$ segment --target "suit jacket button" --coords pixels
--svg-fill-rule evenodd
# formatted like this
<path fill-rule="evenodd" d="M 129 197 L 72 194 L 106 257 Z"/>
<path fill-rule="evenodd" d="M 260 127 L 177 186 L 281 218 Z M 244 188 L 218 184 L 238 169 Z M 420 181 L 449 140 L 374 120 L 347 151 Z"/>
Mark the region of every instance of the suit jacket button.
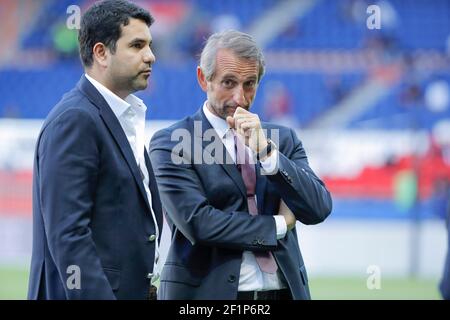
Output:
<path fill-rule="evenodd" d="M 234 275 L 229 275 L 228 280 L 228 282 L 232 283 L 235 282 L 236 278 Z"/>
<path fill-rule="evenodd" d="M 153 234 L 149 236 L 148 240 L 149 242 L 153 242 L 156 238 L 157 237 Z"/>

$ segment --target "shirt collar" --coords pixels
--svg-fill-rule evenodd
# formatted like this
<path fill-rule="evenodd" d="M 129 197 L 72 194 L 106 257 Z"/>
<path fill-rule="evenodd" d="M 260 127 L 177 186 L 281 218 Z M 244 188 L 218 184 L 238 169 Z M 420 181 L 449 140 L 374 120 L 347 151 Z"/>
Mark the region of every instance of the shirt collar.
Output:
<path fill-rule="evenodd" d="M 207 105 L 207 101 L 205 101 L 203 105 L 203 111 L 207 119 L 210 123 L 219 136 L 219 137 L 224 138 L 226 134 L 230 131 L 230 129 L 226 121 L 223 119 L 215 115 L 208 109 Z"/>
<path fill-rule="evenodd" d="M 115 94 L 107 88 L 102 84 L 85 73 L 86 78 L 92 83 L 104 98 L 108 104 L 111 108 L 116 117 L 119 118 L 131 107 L 135 112 L 146 113 L 147 108 L 141 99 L 132 94 L 128 95 L 125 99 L 122 99 Z"/>

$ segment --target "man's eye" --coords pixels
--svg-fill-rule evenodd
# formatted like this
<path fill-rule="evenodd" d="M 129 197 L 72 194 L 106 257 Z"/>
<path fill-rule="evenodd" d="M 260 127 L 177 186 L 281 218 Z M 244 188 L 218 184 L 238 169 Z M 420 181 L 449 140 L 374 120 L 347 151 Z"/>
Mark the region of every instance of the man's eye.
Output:
<path fill-rule="evenodd" d="M 141 44 L 137 43 L 132 45 L 134 46 L 132 47 L 137 48 L 141 48 Z"/>
<path fill-rule="evenodd" d="M 224 80 L 223 83 L 224 86 L 227 87 L 232 87 L 234 85 L 234 81 L 230 80 Z"/>

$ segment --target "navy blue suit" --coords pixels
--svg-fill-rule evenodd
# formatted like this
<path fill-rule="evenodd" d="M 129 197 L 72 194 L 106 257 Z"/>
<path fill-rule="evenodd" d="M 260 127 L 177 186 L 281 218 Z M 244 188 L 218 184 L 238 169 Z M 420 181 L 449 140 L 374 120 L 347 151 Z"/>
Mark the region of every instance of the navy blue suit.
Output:
<path fill-rule="evenodd" d="M 153 271 L 155 248 L 155 240 L 150 241 L 150 235 L 155 234 L 155 227 L 145 192 L 140 172 L 125 134 L 112 110 L 94 86 L 83 76 L 76 87 L 64 96 L 48 115 L 37 141 L 33 178 L 33 244 L 28 299 L 147 299 L 150 284 L 147 275 Z M 162 227 L 162 210 L 150 160 L 146 154 L 146 164 L 149 172 L 152 203 L 160 231 Z M 74 272 L 73 265 L 80 271 L 79 286 L 74 286 Z"/>
<path fill-rule="evenodd" d="M 258 164 L 256 192 L 259 216 L 249 216 L 245 186 L 240 173 L 234 163 L 224 164 L 222 155 L 226 155 L 226 150 L 216 133 L 206 138 L 205 131 L 213 128 L 200 109 L 196 114 L 180 121 L 168 128 L 155 133 L 150 144 L 150 155 L 154 168 L 162 203 L 167 215 L 167 219 L 172 231 L 172 243 L 161 276 L 160 288 L 158 294 L 158 299 L 236 299 L 243 251 L 248 250 L 252 251 L 271 250 L 287 282 L 293 299 L 310 299 L 306 270 L 299 247 L 295 228 L 288 232 L 283 239 L 277 241 L 275 222 L 272 215 L 277 214 L 282 198 L 298 219 L 305 224 L 314 224 L 323 221 L 331 212 L 332 202 L 329 192 L 309 167 L 303 146 L 292 129 L 265 123 L 262 128 L 279 130 L 279 172 L 274 175 L 261 175 Z M 190 148 L 180 149 L 177 135 L 185 132 L 191 139 Z M 222 147 L 222 152 L 212 152 L 208 147 L 212 139 L 217 139 Z M 203 161 L 195 161 L 194 151 L 203 156 Z M 177 164 L 173 160 L 184 159 L 185 163 Z"/>

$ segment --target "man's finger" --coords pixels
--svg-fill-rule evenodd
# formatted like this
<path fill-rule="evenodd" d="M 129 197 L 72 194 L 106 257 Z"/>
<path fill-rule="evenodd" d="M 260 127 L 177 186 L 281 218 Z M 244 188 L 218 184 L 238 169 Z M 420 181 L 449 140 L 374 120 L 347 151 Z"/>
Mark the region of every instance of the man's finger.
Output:
<path fill-rule="evenodd" d="M 258 127 L 258 123 L 255 121 L 249 120 L 251 121 L 245 121 L 241 124 L 241 128 L 244 130 L 252 129 L 256 129 Z"/>
<path fill-rule="evenodd" d="M 229 116 L 227 116 L 226 121 L 229 127 L 233 129 L 235 129 L 235 119 L 233 117 Z"/>
<path fill-rule="evenodd" d="M 234 118 L 235 128 L 238 129 L 242 129 L 243 122 L 244 123 L 248 121 L 246 118 L 244 118 L 236 117 Z"/>
<path fill-rule="evenodd" d="M 255 115 L 250 113 L 246 113 L 248 114 L 235 114 L 233 118 L 238 119 L 247 119 L 251 120 L 252 119 L 256 119 Z"/>
<path fill-rule="evenodd" d="M 237 109 L 235 111 L 234 115 L 239 114 L 249 114 L 250 112 L 245 109 L 241 107 L 237 107 Z"/>

